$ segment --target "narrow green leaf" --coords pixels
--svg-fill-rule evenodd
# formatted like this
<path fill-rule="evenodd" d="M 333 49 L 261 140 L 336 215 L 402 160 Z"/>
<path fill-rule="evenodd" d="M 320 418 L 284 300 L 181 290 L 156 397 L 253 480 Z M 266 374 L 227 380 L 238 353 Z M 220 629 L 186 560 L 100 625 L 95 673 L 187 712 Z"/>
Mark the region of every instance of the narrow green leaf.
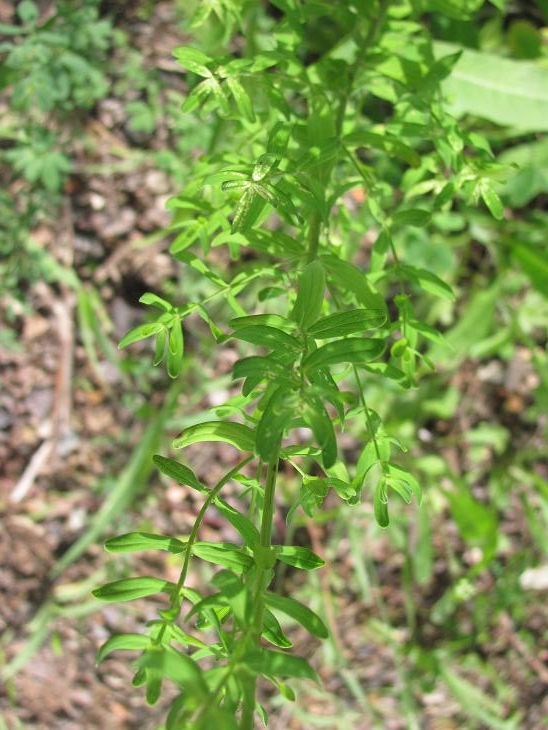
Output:
<path fill-rule="evenodd" d="M 267 313 L 265 314 L 261 314 L 251 315 L 234 318 L 229 321 L 229 325 L 236 330 L 244 327 L 260 325 L 266 325 L 274 327 L 278 329 L 282 329 L 286 327 L 294 328 L 295 324 L 288 319 L 280 315 L 272 313 Z"/>
<path fill-rule="evenodd" d="M 194 425 L 189 427 L 177 438 L 173 442 L 173 448 L 177 449 L 185 447 L 195 443 L 211 441 L 219 441 L 227 443 L 242 451 L 248 451 L 253 452 L 255 449 L 255 434 L 251 429 L 243 424 L 219 421 L 211 421 Z"/>
<path fill-rule="evenodd" d="M 303 361 L 302 365 L 305 370 L 311 370 L 322 367 L 326 367 L 341 363 L 351 363 L 357 365 L 361 365 L 377 358 L 381 355 L 385 347 L 384 341 L 379 339 L 348 338 L 343 340 L 328 343 L 322 346 L 308 355 Z"/>
<path fill-rule="evenodd" d="M 230 76 L 225 80 L 235 101 L 240 114 L 246 119 L 251 122 L 255 122 L 255 116 L 251 99 L 247 92 L 238 79 L 233 76 Z"/>
<path fill-rule="evenodd" d="M 122 349 L 129 345 L 152 336 L 160 332 L 165 329 L 165 325 L 161 323 L 157 322 L 156 323 L 152 323 L 140 325 L 128 331 L 124 337 L 120 341 L 118 345 L 119 349 Z"/>
<path fill-rule="evenodd" d="M 431 215 L 429 211 L 421 209 L 409 209 L 396 212 L 393 217 L 393 220 L 396 225 L 406 225 L 418 227 L 423 227 L 427 225 L 430 220 Z"/>
<path fill-rule="evenodd" d="M 299 340 L 283 331 L 274 327 L 266 325 L 257 325 L 238 328 L 232 335 L 234 338 L 248 342 L 259 346 L 263 346 L 272 349 L 277 349 L 288 350 L 296 354 L 300 353 L 302 348 Z"/>
<path fill-rule="evenodd" d="M 169 312 L 173 310 L 172 305 L 166 300 L 151 292 L 147 292 L 139 298 L 139 302 L 151 306 L 155 306 L 160 309 L 166 312 Z"/>
<path fill-rule="evenodd" d="M 448 300 L 453 301 L 455 297 L 452 288 L 436 275 L 429 271 L 424 269 L 400 263 L 399 268 L 400 272 L 423 289 L 435 295 Z"/>
<path fill-rule="evenodd" d="M 322 454 L 322 463 L 325 468 L 329 468 L 336 462 L 337 456 L 337 443 L 332 421 L 320 399 L 310 394 L 306 394 L 303 406 L 302 415 L 305 421 L 311 429 Z"/>
<path fill-rule="evenodd" d="M 352 292 L 359 304 L 368 309 L 375 309 L 386 310 L 386 306 L 384 300 L 368 281 L 364 272 L 352 264 L 331 254 L 320 256 L 320 260 L 329 275 L 343 292 L 347 291 Z"/>
<path fill-rule="evenodd" d="M 257 196 L 253 189 L 247 188 L 238 202 L 234 215 L 231 228 L 231 233 L 243 232 L 247 231 L 254 221 L 254 214 L 253 203 Z"/>
<path fill-rule="evenodd" d="M 315 671 L 304 658 L 290 654 L 269 650 L 263 649 L 262 654 L 261 671 L 265 676 L 283 677 L 306 678 L 318 682 L 319 680 Z"/>
<path fill-rule="evenodd" d="M 154 358 L 153 362 L 154 366 L 159 365 L 163 360 L 166 354 L 167 345 L 168 339 L 168 332 L 165 328 L 157 333 L 156 337 Z"/>
<path fill-rule="evenodd" d="M 267 591 L 266 596 L 266 604 L 274 610 L 278 610 L 294 619 L 313 635 L 322 638 L 328 638 L 328 631 L 325 625 L 321 619 L 316 613 L 293 598 L 281 596 Z"/>
<path fill-rule="evenodd" d="M 256 437 L 257 452 L 263 461 L 270 462 L 279 451 L 284 431 L 288 425 L 296 406 L 297 400 L 296 392 L 286 385 L 282 385 L 273 393 L 268 402 L 257 426 Z"/>
<path fill-rule="evenodd" d="M 150 669 L 146 671 L 146 683 L 145 698 L 148 705 L 152 706 L 156 704 L 161 696 L 162 682 L 162 677 L 157 670 Z"/>
<path fill-rule="evenodd" d="M 374 512 L 377 523 L 384 528 L 388 527 L 389 523 L 388 503 L 385 484 L 382 480 L 376 487 L 374 497 Z"/>
<path fill-rule="evenodd" d="M 253 181 L 258 182 L 262 181 L 272 171 L 277 167 L 279 160 L 278 156 L 270 152 L 267 152 L 259 157 L 253 168 L 252 177 Z"/>
<path fill-rule="evenodd" d="M 259 542 L 259 533 L 257 529 L 250 520 L 233 507 L 223 500 L 216 498 L 215 503 L 217 508 L 226 518 L 243 538 L 246 545 L 253 548 Z"/>
<path fill-rule="evenodd" d="M 196 85 L 185 99 L 180 110 L 184 113 L 190 113 L 206 101 L 210 93 L 210 87 L 207 80 Z"/>
<path fill-rule="evenodd" d="M 207 686 L 201 669 L 192 658 L 170 647 L 154 647 L 147 651 L 137 660 L 136 665 L 140 668 L 157 672 L 160 676 L 169 678 L 177 684 L 200 696 L 207 692 Z"/>
<path fill-rule="evenodd" d="M 334 337 L 339 337 L 364 331 L 368 329 L 376 328 L 382 326 L 386 320 L 386 314 L 384 310 L 372 309 L 355 309 L 350 311 L 334 313 L 315 322 L 312 326 L 308 328 L 308 333 L 314 337 L 320 339 L 328 339 Z"/>
<path fill-rule="evenodd" d="M 177 320 L 172 323 L 168 340 L 168 346 L 167 365 L 168 375 L 172 378 L 177 378 L 182 369 L 183 359 L 183 352 L 184 344 L 181 321 Z"/>
<path fill-rule="evenodd" d="M 442 334 L 437 330 L 426 323 L 418 320 L 412 319 L 414 320 L 408 320 L 408 325 L 414 329 L 427 339 L 440 345 L 447 347 L 450 346 Z"/>
<path fill-rule="evenodd" d="M 272 612 L 267 609 L 265 609 L 263 616 L 263 627 L 262 636 L 272 644 L 281 648 L 291 648 L 292 643 L 285 635 L 278 621 Z"/>
<path fill-rule="evenodd" d="M 212 63 L 212 59 L 200 50 L 186 46 L 177 48 L 173 51 L 173 55 L 180 64 L 185 68 L 198 75 L 209 79 L 212 75 L 212 73 L 208 68 L 208 64 Z"/>
<path fill-rule="evenodd" d="M 271 356 L 267 357 L 257 356 L 251 356 L 239 360 L 234 364 L 233 373 L 234 379 L 245 378 L 249 377 L 262 379 L 266 378 L 271 379 L 276 379 L 282 377 L 286 372 L 284 365 L 277 361 Z"/>
<path fill-rule="evenodd" d="M 96 662 L 100 663 L 109 655 L 114 651 L 123 650 L 142 650 L 146 648 L 150 645 L 150 638 L 143 634 L 117 634 L 110 637 L 99 649 L 96 656 Z"/>
<path fill-rule="evenodd" d="M 276 556 L 280 561 L 292 566 L 305 570 L 315 570 L 325 565 L 325 561 L 308 548 L 297 546 L 280 546 L 276 548 Z"/>
<path fill-rule="evenodd" d="M 131 532 L 110 539 L 105 542 L 105 549 L 109 552 L 115 553 L 124 552 L 133 552 L 149 550 L 165 550 L 174 554 L 178 554 L 184 551 L 186 543 L 169 536 L 140 532 Z"/>
<path fill-rule="evenodd" d="M 298 324 L 302 329 L 306 329 L 316 321 L 321 311 L 324 297 L 325 283 L 325 275 L 324 270 L 320 262 L 316 260 L 308 264 L 303 271 L 299 279 L 298 293 L 291 316 Z"/>
<path fill-rule="evenodd" d="M 153 462 L 162 473 L 176 481 L 179 485 L 189 486 L 200 492 L 207 491 L 206 487 L 200 483 L 193 471 L 187 466 L 178 462 L 173 459 L 159 455 L 153 455 Z"/>
<path fill-rule="evenodd" d="M 480 187 L 482 199 L 494 218 L 501 221 L 504 217 L 504 207 L 500 198 L 488 181 L 483 181 Z"/>
<path fill-rule="evenodd" d="M 192 553 L 199 558 L 230 569 L 239 571 L 249 569 L 253 564 L 253 560 L 249 555 L 245 554 L 239 546 L 227 543 L 196 542 L 192 548 Z"/>
<path fill-rule="evenodd" d="M 104 585 L 91 592 L 95 597 L 108 602 L 128 601 L 133 600 L 162 592 L 171 594 L 175 587 L 174 583 L 153 577 L 145 576 L 118 580 Z"/>
<path fill-rule="evenodd" d="M 548 256 L 540 247 L 536 248 L 523 242 L 517 242 L 512 244 L 512 256 L 519 264 L 537 290 L 546 297 L 548 297 Z"/>

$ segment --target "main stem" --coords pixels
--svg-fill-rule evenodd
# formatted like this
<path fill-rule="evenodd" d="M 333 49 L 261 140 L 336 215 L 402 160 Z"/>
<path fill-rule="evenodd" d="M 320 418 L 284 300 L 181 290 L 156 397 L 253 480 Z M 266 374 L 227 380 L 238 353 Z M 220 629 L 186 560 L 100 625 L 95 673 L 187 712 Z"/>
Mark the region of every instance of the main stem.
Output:
<path fill-rule="evenodd" d="M 276 456 L 272 458 L 268 465 L 264 491 L 263 506 L 260 530 L 260 545 L 262 554 L 257 564 L 252 598 L 253 604 L 253 614 L 249 633 L 245 640 L 250 646 L 255 646 L 259 643 L 262 632 L 265 602 L 263 597 L 270 580 L 270 566 L 266 564 L 264 554 L 271 546 L 272 531 L 274 514 L 274 502 L 278 462 L 278 455 L 276 451 Z M 254 730 L 254 715 L 256 700 L 256 675 L 247 681 L 245 686 L 240 724 L 241 730 Z"/>
<path fill-rule="evenodd" d="M 254 647 L 259 643 L 262 631 L 264 608 L 264 594 L 268 585 L 271 568 L 263 563 L 265 557 L 261 556 L 257 566 L 253 596 L 253 616 L 250 630 L 244 640 Z M 278 461 L 278 452 L 269 462 L 265 484 L 264 497 L 260 534 L 260 545 L 263 550 L 271 547 L 272 528 L 274 512 L 274 500 Z M 240 725 L 241 730 L 253 730 L 256 699 L 256 675 L 245 684 Z M 310 220 L 307 238 L 307 263 L 314 261 L 318 255 L 322 219 L 320 214 L 315 212 Z M 341 134 L 346 110 L 354 79 L 361 59 L 358 58 L 350 70 L 347 86 L 338 106 L 335 123 L 337 137 Z M 385 17 L 389 0 L 380 0 L 378 17 L 372 21 L 361 48 L 368 48 L 375 41 Z M 333 163 L 327 172 L 327 182 L 330 179 L 334 165 Z M 366 418 L 368 413 L 366 408 Z"/>
<path fill-rule="evenodd" d="M 335 118 L 335 130 L 337 137 L 340 137 L 343 127 L 346 110 L 356 74 L 363 59 L 364 52 L 372 46 L 376 41 L 386 16 L 390 0 L 380 0 L 377 17 L 371 21 L 368 31 L 360 44 L 361 53 L 350 67 L 345 89 L 340 99 Z M 307 263 L 313 262 L 317 257 L 319 246 L 319 240 L 321 229 L 321 214 L 314 212 L 310 220 L 307 242 Z M 326 187 L 330 179 L 335 163 L 333 162 L 326 175 Z"/>

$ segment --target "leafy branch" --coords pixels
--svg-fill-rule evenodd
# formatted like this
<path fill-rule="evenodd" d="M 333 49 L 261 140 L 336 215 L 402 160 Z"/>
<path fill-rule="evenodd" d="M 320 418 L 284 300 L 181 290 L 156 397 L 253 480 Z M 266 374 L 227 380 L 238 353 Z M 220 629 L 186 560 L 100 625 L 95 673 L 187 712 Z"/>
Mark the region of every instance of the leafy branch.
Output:
<path fill-rule="evenodd" d="M 227 1 L 194 16 L 194 23 L 206 22 L 213 12 L 226 20 L 226 28 L 246 28 L 250 34 L 247 57 L 211 56 L 188 46 L 174 52 L 191 86 L 184 109 L 213 120 L 225 119 L 225 144 L 214 120 L 210 151 L 197 164 L 196 176 L 171 204 L 176 237 L 171 250 L 176 259 L 201 277 L 209 294 L 179 306 L 149 292 L 141 300 L 161 311 L 157 318 L 130 331 L 120 343 L 122 347 L 155 336 L 157 364 L 166 359 L 169 376 L 179 377 L 183 355 L 183 322 L 195 311 L 205 320 L 218 344 L 245 350 L 233 367 L 233 381 L 242 381 L 241 394 L 226 401 L 220 415 L 187 428 L 172 444 L 178 450 L 195 443 L 222 442 L 246 455 L 212 489 L 207 489 L 187 465 L 158 455 L 154 462 L 167 477 L 204 494 L 205 499 L 188 538 L 132 533 L 109 541 L 106 548 L 118 551 L 161 549 L 184 557 L 177 585 L 151 576 L 117 580 L 94 592 L 102 600 L 130 600 L 164 592 L 170 603 L 150 625 L 147 636 L 123 635 L 111 638 L 100 652 L 100 659 L 115 649 L 139 649 L 135 684 L 145 684 L 148 701 L 157 701 L 165 678 L 181 689 L 167 716 L 166 730 L 219 728 L 252 730 L 257 712 L 266 723 L 266 709 L 257 701 L 259 678 L 269 681 L 289 700 L 295 697 L 285 680 L 292 678 L 318 679 L 309 662 L 287 651 L 291 645 L 276 616 L 281 613 L 300 624 L 313 636 L 324 639 L 328 632 L 320 616 L 293 598 L 269 590 L 277 563 L 312 571 L 324 563 L 310 548 L 273 542 L 277 482 L 286 464 L 302 477 L 302 488 L 287 517 L 300 508 L 313 515 L 331 490 L 351 505 L 359 502 L 365 486 L 373 492 L 374 515 L 381 528 L 389 526 L 389 502 L 394 492 L 407 504 L 422 497 L 416 476 L 394 460 L 392 452 L 399 444 L 384 428 L 380 415 L 368 407 L 360 370 L 390 387 L 413 388 L 421 375 L 416 361 L 431 365 L 421 346 L 424 340 L 444 343 L 436 327 L 418 318 L 413 305 L 416 296 L 452 299 L 452 288 L 434 272 L 411 264 L 393 240 L 404 230 L 428 227 L 435 212 L 473 199 L 494 164 L 485 149 L 475 147 L 444 109 L 440 86 L 458 60 L 458 53 L 435 60 L 430 39 L 417 41 L 418 14 L 412 6 L 392 11 L 389 1 L 303 4 L 294 0 L 276 0 L 281 17 L 266 38 L 255 21 L 263 6 L 254 0 L 244 10 Z M 206 511 L 214 506 L 239 534 L 240 543 L 208 543 L 197 539 Z M 356 419 L 365 437 L 356 465 L 342 461 L 337 436 Z M 192 556 L 218 566 L 206 596 L 186 585 Z M 334 28 L 333 44 L 315 61 L 307 26 L 319 23 Z M 211 250 L 226 246 L 234 265 L 241 268 L 229 282 L 211 264 Z M 356 260 L 363 259 L 362 234 L 370 227 L 376 233 L 368 270 Z M 372 100 L 391 104 L 382 121 L 374 121 L 361 111 Z M 348 192 L 359 188 L 368 202 L 353 220 L 349 210 Z M 230 481 L 241 487 L 236 508 L 221 498 L 221 490 Z M 234 317 L 209 306 L 217 297 L 224 298 Z M 252 273 L 245 272 L 243 260 L 252 255 Z M 192 629 L 207 631 L 206 640 L 197 639 Z M 183 601 L 189 601 L 190 610 L 182 616 Z M 394 39 L 403 51 L 394 54 Z M 394 262 L 385 265 L 389 250 Z"/>

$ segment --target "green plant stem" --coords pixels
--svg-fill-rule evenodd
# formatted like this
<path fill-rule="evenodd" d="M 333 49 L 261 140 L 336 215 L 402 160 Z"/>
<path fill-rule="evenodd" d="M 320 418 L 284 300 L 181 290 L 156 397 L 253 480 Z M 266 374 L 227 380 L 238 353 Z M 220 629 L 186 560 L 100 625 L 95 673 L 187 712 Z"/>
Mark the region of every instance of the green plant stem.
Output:
<path fill-rule="evenodd" d="M 385 468 L 381 456 L 380 451 L 371 419 L 365 398 L 361 381 L 356 365 L 353 365 L 353 370 L 356 381 L 357 382 L 359 397 L 364 412 L 367 428 L 374 445 L 375 452 L 380 465 L 384 472 Z"/>
<path fill-rule="evenodd" d="M 196 540 L 205 515 L 209 507 L 219 494 L 223 487 L 248 463 L 255 457 L 251 455 L 242 460 L 232 469 L 223 476 L 219 481 L 210 491 L 199 512 L 194 524 L 187 542 L 184 560 L 181 572 L 174 595 L 176 600 L 177 616 L 180 611 L 182 601 L 181 592 L 184 587 L 188 571 L 193 546 Z"/>
<path fill-rule="evenodd" d="M 265 601 L 264 596 L 271 568 L 265 561 L 265 555 L 261 554 L 256 570 L 253 595 L 253 614 L 249 633 L 244 643 L 253 646 L 258 644 L 262 631 Z M 274 502 L 278 462 L 278 454 L 269 462 L 266 476 L 260 532 L 260 545 L 263 553 L 271 547 L 272 530 L 274 514 Z M 244 693 L 240 726 L 242 730 L 253 730 L 254 724 L 254 717 L 256 689 L 256 677 L 252 677 L 246 684 Z"/>
<path fill-rule="evenodd" d="M 389 0 L 380 0 L 377 17 L 371 21 L 367 34 L 361 43 L 360 54 L 350 68 L 345 90 L 339 101 L 335 122 L 335 131 L 338 138 L 341 134 L 348 102 L 351 95 L 355 77 L 364 56 L 364 51 L 376 41 L 387 12 L 389 5 Z M 321 217 L 320 213 L 314 213 L 310 220 L 307 242 L 307 263 L 313 262 L 317 257 L 319 246 L 319 239 L 321 228 Z M 325 186 L 328 185 L 334 166 L 333 162 L 328 169 L 325 176 Z"/>
<path fill-rule="evenodd" d="M 321 229 L 321 217 L 319 213 L 314 213 L 311 218 L 310 223 L 307 242 L 307 262 L 309 263 L 315 260 L 318 253 L 320 231 Z"/>

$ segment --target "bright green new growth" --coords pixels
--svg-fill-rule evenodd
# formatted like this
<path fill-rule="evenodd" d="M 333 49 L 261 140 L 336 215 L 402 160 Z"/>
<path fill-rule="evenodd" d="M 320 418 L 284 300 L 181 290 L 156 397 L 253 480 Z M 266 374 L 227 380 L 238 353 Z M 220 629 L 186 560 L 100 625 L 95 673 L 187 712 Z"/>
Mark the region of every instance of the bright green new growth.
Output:
<path fill-rule="evenodd" d="M 97 590 L 94 595 L 106 601 L 130 600 L 164 592 L 170 602 L 144 635 L 115 635 L 99 651 L 100 660 L 116 649 L 140 650 L 134 684 L 145 684 L 148 702 L 157 701 L 163 680 L 172 680 L 181 691 L 166 717 L 166 730 L 254 728 L 256 713 L 266 720 L 266 710 L 257 703 L 257 679 L 264 678 L 290 699 L 294 696 L 285 679 L 318 677 L 307 661 L 288 652 L 291 645 L 275 616 L 283 613 L 318 638 L 328 636 L 323 620 L 304 604 L 269 591 L 277 561 L 305 570 L 320 568 L 323 561 L 307 548 L 274 544 L 273 535 L 277 475 L 282 466 L 298 471 L 304 481 L 298 503 L 289 506 L 289 519 L 300 505 L 310 515 L 332 489 L 349 504 L 358 502 L 367 483 L 379 525 L 389 526 L 389 503 L 396 493 L 407 503 L 422 496 L 417 479 L 393 459 L 394 440 L 384 430 L 379 415 L 366 405 L 367 381 L 386 378 L 387 387 L 411 388 L 433 365 L 423 352 L 424 339 L 443 344 L 442 334 L 417 317 L 413 303 L 416 294 L 452 299 L 452 289 L 432 272 L 402 261 L 397 253 L 398 234 L 408 226 L 425 228 L 436 213 L 481 197 L 496 217 L 501 204 L 489 183 L 496 170 L 486 143 L 479 148 L 445 111 L 439 85 L 459 59 L 459 53 L 437 59 L 419 20 L 428 3 L 358 0 L 342 3 L 275 0 L 276 18 L 264 12 L 263 2 L 201 3 L 193 22 L 199 26 L 215 11 L 227 29 L 242 29 L 248 45 L 243 57 L 213 57 L 198 49 L 182 48 L 174 52 L 193 84 L 183 109 L 214 119 L 210 149 L 196 164 L 195 177 L 181 195 L 171 201 L 174 257 L 203 277 L 212 292 L 199 301 L 176 305 L 148 292 L 140 301 L 161 311 L 157 318 L 128 332 L 121 347 L 152 336 L 156 337 L 155 365 L 165 360 L 170 377 L 180 375 L 183 352 L 183 321 L 194 312 L 206 321 L 218 345 L 241 343 L 246 355 L 234 363 L 233 378 L 242 382 L 241 393 L 206 421 L 186 429 L 172 446 L 181 449 L 198 442 L 221 441 L 242 452 L 242 459 L 212 488 L 203 485 L 189 467 L 159 455 L 154 462 L 166 476 L 204 494 L 203 504 L 190 535 L 182 539 L 135 532 L 108 540 L 106 549 L 115 552 L 161 549 L 183 557 L 182 571 L 177 585 L 150 576 L 117 580 Z M 240 544 L 201 542 L 198 538 L 204 515 L 213 505 L 241 536 Z M 185 584 L 192 556 L 222 568 L 212 578 L 212 593 L 203 596 Z M 364 444 L 356 466 L 342 461 L 336 435 L 350 426 L 364 431 Z M 239 269 L 230 280 L 210 261 L 210 252 L 225 246 Z M 324 19 L 333 33 L 328 50 L 316 60 L 312 35 Z M 222 489 L 229 481 L 242 485 L 241 504 L 249 497 L 249 507 L 244 513 L 223 500 Z M 380 122 L 360 111 L 373 97 L 388 109 Z M 376 232 L 367 270 L 362 266 L 363 235 Z M 235 315 L 230 321 L 215 321 L 219 309 L 210 306 L 223 299 Z M 358 190 L 367 203 L 357 211 L 351 191 Z M 241 303 L 255 302 L 248 312 Z"/>

